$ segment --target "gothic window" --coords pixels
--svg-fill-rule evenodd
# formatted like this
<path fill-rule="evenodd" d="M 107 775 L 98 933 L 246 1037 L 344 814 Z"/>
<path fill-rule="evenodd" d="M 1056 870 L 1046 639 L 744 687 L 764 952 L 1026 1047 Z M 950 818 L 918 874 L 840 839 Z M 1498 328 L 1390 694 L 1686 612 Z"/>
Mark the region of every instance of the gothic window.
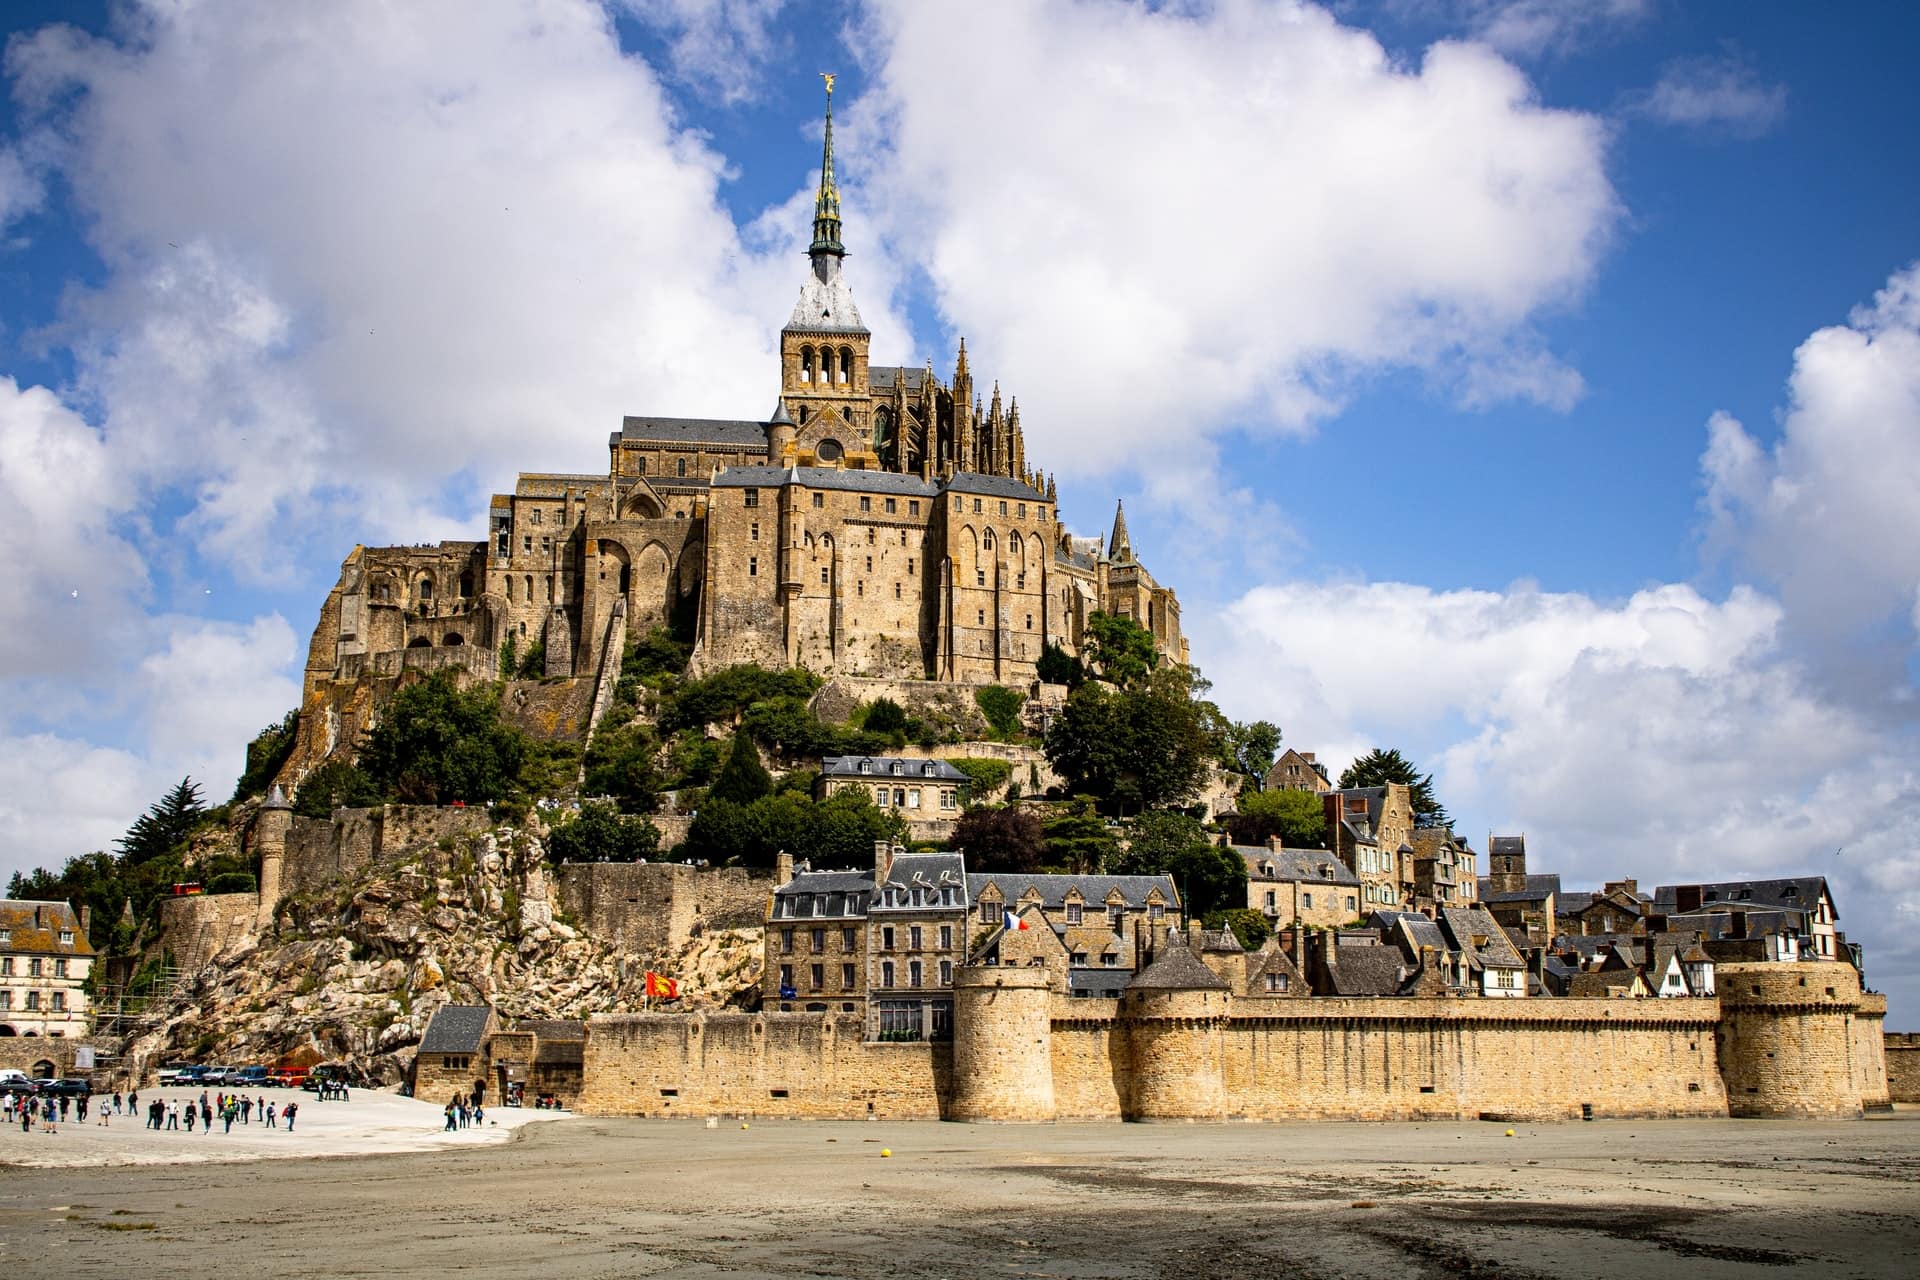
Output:
<path fill-rule="evenodd" d="M 995 538 L 992 530 L 987 530 L 983 536 L 983 549 L 989 552 L 995 550 Z"/>
<path fill-rule="evenodd" d="M 636 456 L 636 473 L 643 476 L 647 474 L 647 458 L 643 455 Z"/>

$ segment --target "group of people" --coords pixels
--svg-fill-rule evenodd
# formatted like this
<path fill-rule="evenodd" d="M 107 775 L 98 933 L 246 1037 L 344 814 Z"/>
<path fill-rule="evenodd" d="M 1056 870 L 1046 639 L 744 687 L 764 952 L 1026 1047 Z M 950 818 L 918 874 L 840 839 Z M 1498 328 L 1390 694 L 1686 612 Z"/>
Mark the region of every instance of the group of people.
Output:
<path fill-rule="evenodd" d="M 246 1126 L 257 1116 L 266 1128 L 294 1130 L 300 1104 L 290 1099 L 283 1106 L 271 1100 L 224 1092 L 211 1096 L 204 1090 L 198 1099 L 150 1099 L 145 1110 L 145 1128 L 164 1131 L 211 1132 L 217 1117 L 224 1123 L 224 1132 L 230 1132 L 236 1120 Z M 81 1124 L 87 1121 L 91 1099 L 88 1095 L 26 1096 L 8 1093 L 0 1105 L 0 1119 L 9 1126 L 17 1120 L 23 1132 L 30 1132 L 37 1122 L 45 1132 L 54 1133 L 73 1111 Z M 123 1095 L 118 1091 L 98 1101 L 98 1124 L 107 1127 L 114 1116 L 139 1114 L 140 1100 L 136 1090 Z"/>
<path fill-rule="evenodd" d="M 484 1087 L 476 1084 L 470 1094 L 457 1092 L 453 1094 L 445 1108 L 445 1131 L 467 1128 L 470 1124 L 476 1127 L 484 1124 Z"/>

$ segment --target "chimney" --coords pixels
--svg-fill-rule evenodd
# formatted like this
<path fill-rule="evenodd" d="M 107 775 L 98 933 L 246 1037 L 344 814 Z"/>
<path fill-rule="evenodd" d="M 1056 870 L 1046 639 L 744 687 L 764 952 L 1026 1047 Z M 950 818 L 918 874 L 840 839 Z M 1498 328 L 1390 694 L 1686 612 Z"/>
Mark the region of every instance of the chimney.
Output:
<path fill-rule="evenodd" d="M 1284 846 L 1281 837 L 1277 835 L 1274 835 L 1269 837 L 1266 843 L 1269 850 L 1273 852 L 1280 852 Z"/>
<path fill-rule="evenodd" d="M 1743 940 L 1749 937 L 1748 922 L 1746 912 L 1736 911 L 1731 913 L 1730 928 L 1729 936 L 1734 939 Z"/>
<path fill-rule="evenodd" d="M 892 864 L 893 845 L 886 841 L 876 841 L 874 847 L 874 880 L 876 892 L 884 884 Z"/>
<path fill-rule="evenodd" d="M 90 932 L 90 926 L 91 910 L 89 905 L 82 903 L 78 909 L 79 933 L 82 937 L 88 936 Z"/>
<path fill-rule="evenodd" d="M 1304 975 L 1307 969 L 1307 960 L 1304 924 L 1296 918 L 1291 929 L 1286 936 L 1289 945 L 1289 954 Z"/>
<path fill-rule="evenodd" d="M 792 855 L 782 849 L 776 856 L 775 879 L 776 887 L 790 883 L 794 877 L 794 861 Z"/>

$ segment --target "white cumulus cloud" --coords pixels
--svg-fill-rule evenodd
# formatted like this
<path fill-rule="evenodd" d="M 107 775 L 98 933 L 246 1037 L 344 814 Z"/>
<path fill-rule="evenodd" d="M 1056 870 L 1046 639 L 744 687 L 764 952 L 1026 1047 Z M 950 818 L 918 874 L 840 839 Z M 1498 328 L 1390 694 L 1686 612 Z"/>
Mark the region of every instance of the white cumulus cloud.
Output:
<path fill-rule="evenodd" d="M 1786 86 L 1764 83 L 1750 66 L 1731 56 L 1679 60 L 1668 65 L 1654 86 L 1631 99 L 1634 112 L 1666 124 L 1702 131 L 1722 131 L 1738 137 L 1756 137 L 1767 132 L 1784 118 L 1787 106 Z"/>

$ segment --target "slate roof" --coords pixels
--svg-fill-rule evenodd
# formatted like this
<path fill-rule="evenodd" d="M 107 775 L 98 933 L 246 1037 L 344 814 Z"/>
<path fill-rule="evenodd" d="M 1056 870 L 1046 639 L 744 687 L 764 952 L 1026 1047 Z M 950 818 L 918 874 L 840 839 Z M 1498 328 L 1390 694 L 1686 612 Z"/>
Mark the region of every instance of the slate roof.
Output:
<path fill-rule="evenodd" d="M 963 855 L 955 852 L 904 853 L 894 858 L 887 873 L 886 886 L 898 888 L 938 888 L 947 886 L 964 889 L 966 884 Z M 966 903 L 964 899 L 954 907 L 964 908 Z M 873 909 L 880 909 L 881 904 L 876 902 Z"/>
<path fill-rule="evenodd" d="M 1380 929 L 1384 935 L 1398 935 L 1418 953 L 1421 948 L 1430 948 L 1437 951 L 1448 952 L 1454 950 L 1437 922 L 1421 913 L 1396 911 L 1375 911 L 1368 919 L 1369 926 Z"/>
<path fill-rule="evenodd" d="M 1525 877 L 1524 890 L 1496 894 L 1491 891 L 1491 878 L 1481 876 L 1476 880 L 1481 901 L 1496 903 L 1521 902 L 1543 902 L 1550 893 L 1557 898 L 1560 893 L 1560 878 L 1558 874 L 1529 875 Z"/>
<path fill-rule="evenodd" d="M 679 444 L 713 444 L 735 449 L 756 447 L 764 450 L 767 442 L 766 423 L 755 421 L 637 416 L 624 416 L 620 435 L 622 439 Z"/>
<path fill-rule="evenodd" d="M 1037 502 L 1047 502 L 1046 496 L 1022 481 L 1014 478 L 962 472 L 956 474 L 943 486 L 945 490 L 960 493 L 975 494 Z"/>
<path fill-rule="evenodd" d="M 1249 991 L 1256 995 L 1268 994 L 1265 990 L 1265 978 L 1268 973 L 1281 974 L 1288 978 L 1289 994 L 1307 994 L 1307 987 L 1299 969 L 1290 956 L 1276 945 L 1270 945 L 1253 954 L 1249 964 Z"/>
<path fill-rule="evenodd" d="M 849 286 L 842 275 L 838 257 L 821 254 L 803 281 L 800 297 L 787 325 L 787 330 L 830 333 L 865 334 L 869 332 L 863 324 Z"/>
<path fill-rule="evenodd" d="M 1170 932 L 1153 961 L 1127 984 L 1129 990 L 1229 990 L 1228 985 L 1208 968 L 1181 939 L 1178 933 Z"/>
<path fill-rule="evenodd" d="M 1399 993 L 1408 976 L 1408 965 L 1397 948 L 1382 944 L 1334 947 L 1335 962 L 1325 967 L 1331 996 L 1390 996 Z"/>
<path fill-rule="evenodd" d="M 0 948 L 6 952 L 58 956 L 92 956 L 95 952 L 79 924 L 77 915 L 69 903 L 44 900 L 9 900 L 0 900 L 0 928 L 10 936 L 7 945 Z M 62 945 L 59 940 L 60 930 L 70 930 L 73 936 L 72 944 Z"/>
<path fill-rule="evenodd" d="M 1709 904 L 1748 907 L 1765 907 L 1798 911 L 1812 911 L 1823 893 L 1831 897 L 1825 877 L 1814 875 L 1794 878 L 1703 883 L 1688 886 L 1666 885 L 1656 887 L 1653 900 L 1658 908 L 1671 912 L 1677 904 L 1678 891 L 1684 888 L 1698 888 L 1701 892 L 1703 909 Z"/>
<path fill-rule="evenodd" d="M 1668 930 L 1701 934 L 1708 940 L 1728 940 L 1734 937 L 1734 911 L 1702 911 L 1695 913 L 1677 913 L 1667 917 Z M 1743 916 L 1749 939 L 1776 934 L 1800 934 L 1804 928 L 1805 914 L 1797 910 L 1774 910 L 1765 908 L 1737 913 Z"/>
<path fill-rule="evenodd" d="M 1569 891 L 1556 896 L 1556 913 L 1564 915 L 1578 914 L 1588 908 L 1599 895 L 1590 891 Z"/>
<path fill-rule="evenodd" d="M 1249 879 L 1258 881 L 1281 882 L 1312 882 L 1356 887 L 1360 882 L 1357 876 L 1334 854 L 1326 850 L 1283 849 L 1275 851 L 1262 846 L 1236 846 L 1232 849 L 1247 863 Z M 1268 875 L 1263 869 L 1270 861 L 1273 865 L 1273 875 Z M 1333 869 L 1330 877 L 1325 870 L 1329 866 Z"/>
<path fill-rule="evenodd" d="M 1500 925 L 1483 907 L 1442 907 L 1438 913 L 1438 921 L 1454 944 L 1454 948 L 1464 954 L 1473 968 L 1524 969 L 1525 963 Z M 1474 937 L 1485 938 L 1484 945 L 1475 945 Z"/>
<path fill-rule="evenodd" d="M 715 488 L 778 488 L 793 484 L 819 489 L 932 498 L 939 494 L 938 486 L 913 475 L 886 471 L 821 467 L 780 466 L 756 464 L 726 467 L 711 482 Z"/>
<path fill-rule="evenodd" d="M 918 390 L 924 385 L 926 378 L 926 369 L 897 366 L 869 366 L 869 385 L 876 389 L 890 389 L 900 382 L 904 382 L 909 389 Z"/>
<path fill-rule="evenodd" d="M 1202 930 L 1202 951 L 1207 953 L 1242 954 L 1246 950 L 1230 928 L 1223 928 L 1217 932 Z"/>
<path fill-rule="evenodd" d="M 774 916 L 779 919 L 845 919 L 865 916 L 874 889 L 871 869 L 864 870 L 808 871 L 797 873 L 791 881 L 775 889 Z"/>
<path fill-rule="evenodd" d="M 921 779 L 932 778 L 939 781 L 966 782 L 969 776 L 946 760 L 894 757 L 848 756 L 827 756 L 822 759 L 822 775 L 828 777 L 856 777 Z M 863 762 L 870 767 L 862 769 Z"/>
<path fill-rule="evenodd" d="M 1133 977 L 1131 970 L 1126 968 L 1076 967 L 1069 970 L 1069 990 L 1076 995 L 1084 991 L 1090 998 L 1118 998 L 1131 982 Z"/>
<path fill-rule="evenodd" d="M 1488 852 L 1490 856 L 1525 855 L 1525 835 L 1516 836 L 1490 836 L 1488 844 Z"/>
<path fill-rule="evenodd" d="M 1085 906 L 1097 910 L 1103 907 L 1109 894 L 1117 888 L 1128 907 L 1144 907 L 1152 890 L 1158 887 L 1162 899 L 1170 910 L 1178 906 L 1178 895 L 1171 877 L 1164 875 L 1141 876 L 1032 874 L 1002 873 L 970 873 L 966 876 L 969 902 L 977 901 L 989 885 L 997 886 L 1003 903 L 1016 903 L 1032 888 L 1038 891 L 1042 908 L 1049 911 L 1063 909 L 1067 893 L 1077 887 Z"/>
<path fill-rule="evenodd" d="M 477 1054 L 486 1037 L 492 1011 L 488 1006 L 446 1005 L 436 1012 L 423 1035 L 418 1051 L 422 1054 Z"/>
<path fill-rule="evenodd" d="M 521 1019 L 516 1022 L 515 1029 L 522 1032 L 532 1032 L 540 1041 L 584 1041 L 586 1034 L 586 1022 L 581 1019 Z"/>

